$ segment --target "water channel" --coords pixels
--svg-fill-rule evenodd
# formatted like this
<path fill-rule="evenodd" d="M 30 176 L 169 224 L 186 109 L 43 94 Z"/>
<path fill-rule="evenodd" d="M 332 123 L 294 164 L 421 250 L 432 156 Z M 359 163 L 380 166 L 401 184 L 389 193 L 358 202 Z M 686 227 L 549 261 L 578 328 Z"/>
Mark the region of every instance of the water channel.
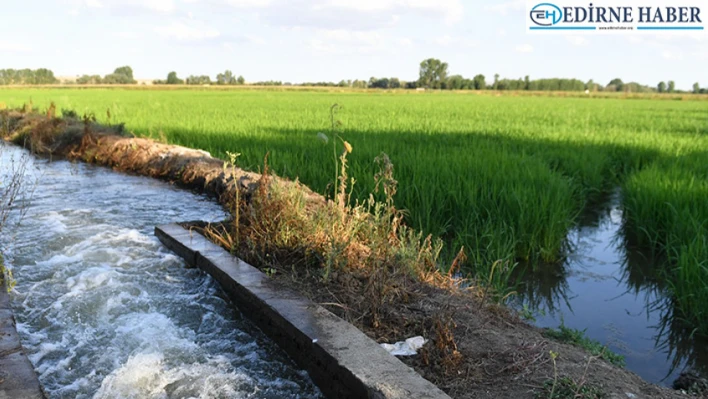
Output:
<path fill-rule="evenodd" d="M 300 370 L 252 324 L 243 318 L 214 281 L 199 270 L 186 268 L 183 261 L 162 247 L 153 234 L 153 226 L 177 221 L 196 220 L 216 221 L 224 218 L 223 209 L 211 200 L 153 179 L 120 174 L 105 168 L 64 161 L 30 159 L 29 178 L 33 192 L 20 224 L 9 223 L 3 234 L 6 263 L 13 271 L 17 283 L 12 299 L 21 340 L 50 398 L 318 398 L 322 396 L 304 371 Z M 17 160 L 26 153 L 14 146 L 1 149 L 0 173 L 8 171 L 11 158 Z"/>
<path fill-rule="evenodd" d="M 602 343 L 614 352 L 625 356 L 627 368 L 648 381 L 669 387 L 682 371 L 691 371 L 703 376 L 708 376 L 708 343 L 692 336 L 691 331 L 674 319 L 672 301 L 659 271 L 667 266 L 641 251 L 631 248 L 622 234 L 623 216 L 621 205 L 621 192 L 617 190 L 581 216 L 579 225 L 571 231 L 568 237 L 569 247 L 567 259 L 562 263 L 537 267 L 535 272 L 525 271 L 523 283 L 514 305 L 520 309 L 533 310 L 533 324 L 542 327 L 558 328 L 561 324 L 574 329 L 585 331 L 586 336 Z"/>

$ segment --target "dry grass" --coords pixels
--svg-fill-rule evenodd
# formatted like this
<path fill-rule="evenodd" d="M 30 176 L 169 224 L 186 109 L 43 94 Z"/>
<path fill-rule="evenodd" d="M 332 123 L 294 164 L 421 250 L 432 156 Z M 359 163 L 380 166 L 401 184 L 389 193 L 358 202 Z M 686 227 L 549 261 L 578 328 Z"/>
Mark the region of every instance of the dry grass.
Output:
<path fill-rule="evenodd" d="M 462 354 L 458 351 L 454 335 L 456 325 L 450 309 L 431 312 L 414 309 L 421 300 L 432 293 L 451 292 L 467 296 L 472 300 L 480 300 L 481 296 L 469 282 L 455 276 L 454 272 L 464 261 L 464 251 L 460 251 L 448 272 L 442 272 L 438 261 L 443 242 L 414 231 L 403 224 L 403 214 L 395 208 L 393 200 L 397 183 L 393 176 L 393 165 L 384 153 L 376 160 L 380 168 L 375 177 L 377 190 L 383 191 L 384 200 L 376 201 L 373 192 L 368 201 L 352 203 L 347 190 L 352 181 L 347 179 L 346 156 L 353 150 L 346 142 L 339 158 L 339 183 L 336 198 L 314 207 L 295 186 L 285 186 L 268 173 L 267 157 L 255 192 L 246 200 L 244 194 L 221 199 L 234 216 L 232 220 L 215 225 L 191 226 L 231 252 L 259 267 L 280 282 L 295 288 L 365 331 L 380 342 L 395 342 L 414 335 L 430 337 L 433 344 L 426 347 L 423 356 L 429 367 L 438 368 L 448 375 L 454 375 L 462 363 Z"/>

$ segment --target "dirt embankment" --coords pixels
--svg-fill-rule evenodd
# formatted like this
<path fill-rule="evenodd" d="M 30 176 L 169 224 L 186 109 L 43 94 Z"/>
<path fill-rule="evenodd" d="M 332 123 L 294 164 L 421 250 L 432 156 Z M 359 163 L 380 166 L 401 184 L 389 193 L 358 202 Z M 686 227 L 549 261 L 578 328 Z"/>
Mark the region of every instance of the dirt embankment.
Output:
<path fill-rule="evenodd" d="M 327 269 L 326 279 L 322 277 L 323 258 L 316 255 L 316 248 L 275 248 L 252 237 L 267 236 L 268 229 L 285 227 L 278 218 L 288 212 L 287 205 L 269 203 L 276 193 L 265 192 L 259 184 L 265 181 L 260 175 L 231 167 L 201 151 L 164 144 L 123 134 L 121 128 L 100 126 L 91 121 L 5 111 L 0 121 L 3 137 L 25 146 L 40 154 L 49 154 L 111 167 L 117 170 L 163 179 L 213 195 L 231 210 L 238 209 L 237 235 L 235 244 L 222 239 L 219 243 L 240 254 L 242 249 L 247 261 L 261 267 L 279 283 L 295 289 L 348 320 L 378 342 L 395 342 L 417 334 L 431 339 L 419 356 L 402 359 L 454 398 L 679 398 L 687 395 L 647 383 L 633 373 L 591 356 L 584 350 L 548 339 L 541 330 L 525 324 L 507 309 L 490 303 L 482 289 L 471 288 L 461 289 L 458 283 L 445 284 L 435 270 L 414 273 L 404 267 L 368 261 L 378 253 L 389 254 L 387 246 L 376 247 L 370 242 L 347 244 L 340 254 L 351 261 L 341 269 Z M 288 189 L 298 191 L 306 209 L 324 209 L 325 214 L 343 218 L 354 217 L 354 212 L 335 213 L 336 205 L 298 183 L 272 178 Z M 392 246 L 401 244 L 400 226 L 394 226 L 387 234 Z M 240 198 L 237 208 L 233 208 L 232 198 Z M 419 261 L 425 249 L 419 246 L 417 256 Z M 298 226 L 310 226 L 302 220 L 297 220 Z M 357 259 L 369 266 L 356 266 Z M 400 259 L 400 250 L 394 257 L 382 259 Z M 250 206 L 251 198 L 260 205 Z M 336 240 L 325 236 L 321 241 Z"/>

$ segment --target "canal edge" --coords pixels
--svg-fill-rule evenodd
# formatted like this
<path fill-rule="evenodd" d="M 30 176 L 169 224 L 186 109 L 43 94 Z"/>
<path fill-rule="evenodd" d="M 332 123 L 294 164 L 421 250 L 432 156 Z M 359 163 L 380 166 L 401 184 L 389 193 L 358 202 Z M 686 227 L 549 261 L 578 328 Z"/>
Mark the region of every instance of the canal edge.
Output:
<path fill-rule="evenodd" d="M 0 278 L 0 399 L 45 399 L 46 397 L 35 370 L 28 358 L 22 345 L 16 327 L 16 322 L 11 305 L 11 299 L 6 286 L 6 278 Z"/>
<path fill-rule="evenodd" d="M 354 326 L 296 292 L 273 286 L 264 273 L 209 241 L 200 234 L 191 232 L 176 224 L 156 226 L 155 235 L 164 245 L 185 260 L 190 266 L 199 268 L 211 275 L 221 286 L 238 307 L 241 312 L 251 320 L 293 359 L 298 365 L 306 370 L 315 383 L 328 398 L 423 399 L 451 399 L 444 392 L 392 355 Z"/>

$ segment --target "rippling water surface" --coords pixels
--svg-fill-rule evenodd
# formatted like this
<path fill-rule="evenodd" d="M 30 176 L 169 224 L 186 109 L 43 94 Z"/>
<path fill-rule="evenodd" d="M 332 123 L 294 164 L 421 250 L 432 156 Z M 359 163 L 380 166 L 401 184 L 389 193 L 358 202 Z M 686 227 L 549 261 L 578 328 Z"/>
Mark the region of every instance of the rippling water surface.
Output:
<path fill-rule="evenodd" d="M 321 396 L 305 372 L 298 370 L 260 331 L 244 320 L 212 279 L 198 270 L 185 268 L 184 262 L 160 245 L 152 232 L 155 225 L 184 220 L 220 220 L 225 214 L 219 206 L 205 198 L 152 179 L 124 175 L 102 168 L 62 161 L 31 160 L 30 181 L 37 181 L 26 215 L 19 226 L 11 225 L 4 233 L 6 260 L 17 280 L 13 299 L 20 336 L 42 383 L 52 398 L 313 398 Z M 17 148 L 5 147 L 0 152 L 0 171 L 7 171 L 10 160 L 24 154 Z"/>

